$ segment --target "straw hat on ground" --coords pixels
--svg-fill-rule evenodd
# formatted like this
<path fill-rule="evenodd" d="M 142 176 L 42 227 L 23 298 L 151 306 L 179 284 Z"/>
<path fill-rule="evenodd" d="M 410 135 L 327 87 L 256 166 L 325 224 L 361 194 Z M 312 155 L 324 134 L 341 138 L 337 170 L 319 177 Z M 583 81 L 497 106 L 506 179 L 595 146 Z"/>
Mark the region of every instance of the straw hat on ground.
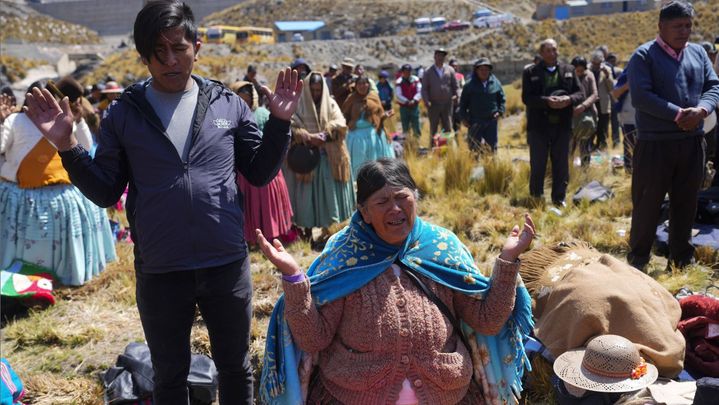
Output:
<path fill-rule="evenodd" d="M 556 374 L 560 379 L 572 386 L 595 392 L 619 393 L 636 391 L 646 387 L 658 379 L 658 369 L 652 364 L 646 363 L 640 355 L 636 346 L 626 338 L 616 335 L 601 335 L 591 340 L 585 348 L 571 350 L 564 353 L 556 359 L 553 367 Z"/>

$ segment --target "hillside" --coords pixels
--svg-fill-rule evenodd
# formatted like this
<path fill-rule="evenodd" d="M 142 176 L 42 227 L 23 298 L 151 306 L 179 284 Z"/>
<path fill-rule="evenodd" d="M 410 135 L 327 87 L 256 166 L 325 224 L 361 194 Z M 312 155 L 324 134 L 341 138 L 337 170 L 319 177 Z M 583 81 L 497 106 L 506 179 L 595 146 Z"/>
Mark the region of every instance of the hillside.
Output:
<path fill-rule="evenodd" d="M 38 13 L 28 7 L 18 3 L 4 0 L 0 0 L 0 42 L 44 43 L 53 44 L 95 44 L 100 42 L 100 37 L 93 31 L 83 26 L 70 23 L 52 18 Z"/>
<path fill-rule="evenodd" d="M 362 0 L 352 1 L 318 0 L 304 0 L 249 0 L 230 8 L 210 15 L 202 21 L 203 25 L 223 24 L 228 25 L 253 25 L 267 27 L 272 27 L 275 20 L 323 20 L 334 33 L 335 38 L 341 38 L 344 31 L 351 31 L 360 36 L 384 36 L 395 35 L 406 32 L 412 25 L 413 19 L 421 17 L 443 16 L 448 20 L 457 19 L 468 20 L 478 7 L 475 3 L 463 0 L 417 0 L 395 1 Z"/>
<path fill-rule="evenodd" d="M 560 58 L 569 59 L 576 55 L 587 55 L 600 44 L 608 44 L 611 51 L 616 53 L 621 61 L 627 61 L 632 52 L 641 44 L 654 38 L 657 33 L 658 11 L 649 11 L 603 16 L 592 16 L 576 18 L 564 21 L 546 20 L 527 24 L 521 23 L 509 24 L 476 41 L 468 41 L 455 49 L 455 55 L 462 59 L 472 60 L 480 56 L 489 56 L 494 59 L 531 59 L 536 52 L 536 46 L 544 38 L 553 37 L 558 41 Z M 692 41 L 713 40 L 719 33 L 719 0 L 711 0 L 706 2 L 696 2 L 695 7 L 697 16 L 694 22 Z"/>
<path fill-rule="evenodd" d="M 481 56 L 489 56 L 493 61 L 505 60 L 521 61 L 532 59 L 537 45 L 543 38 L 552 37 L 558 40 L 561 59 L 569 60 L 576 55 L 588 56 L 599 44 L 608 44 L 622 62 L 626 62 L 635 48 L 656 36 L 657 11 L 603 16 L 590 16 L 559 22 L 552 20 L 513 23 L 494 29 L 475 29 L 459 32 L 434 33 L 426 35 L 399 35 L 351 40 L 311 41 L 252 46 L 239 45 L 231 49 L 225 46 L 205 46 L 200 53 L 196 72 L 224 81 L 231 81 L 242 75 L 248 63 L 258 65 L 261 75 L 269 77 L 296 57 L 306 58 L 314 69 L 323 70 L 331 63 L 337 63 L 344 57 L 350 55 L 373 71 L 386 64 L 398 65 L 409 62 L 416 66 L 432 64 L 432 50 L 440 46 L 449 49 L 451 58 L 456 58 L 463 64 L 469 64 Z M 137 59 L 134 50 L 128 50 L 112 55 L 85 81 L 89 84 L 105 76 L 108 72 L 114 77 L 131 79 L 144 76 L 147 72 Z M 719 26 L 719 0 L 696 4 L 697 15 L 692 41 L 713 39 Z M 226 18 L 233 14 L 242 15 L 243 10 L 257 12 L 267 5 L 251 1 L 228 10 Z M 324 0 L 313 3 L 313 10 L 322 10 Z M 295 0 L 288 0 L 273 11 L 282 10 Z M 256 15 L 248 12 L 246 19 Z M 273 18 L 264 17 L 266 22 Z M 510 77 L 508 82 L 518 78 Z M 631 32 L 624 27 L 632 27 Z"/>

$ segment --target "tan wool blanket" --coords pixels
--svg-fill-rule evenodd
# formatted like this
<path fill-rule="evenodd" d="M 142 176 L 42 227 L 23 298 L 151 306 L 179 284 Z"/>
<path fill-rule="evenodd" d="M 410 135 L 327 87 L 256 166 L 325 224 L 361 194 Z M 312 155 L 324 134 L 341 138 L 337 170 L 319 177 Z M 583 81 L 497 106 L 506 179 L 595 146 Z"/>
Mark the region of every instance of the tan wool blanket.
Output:
<path fill-rule="evenodd" d="M 521 272 L 534 299 L 535 333 L 555 357 L 568 350 L 585 346 L 590 338 L 604 334 L 614 334 L 622 336 L 635 343 L 646 360 L 656 365 L 661 376 L 673 378 L 683 369 L 685 341 L 677 327 L 681 314 L 681 309 L 676 299 L 662 286 L 652 278 L 610 255 L 603 254 L 580 242 L 536 249 L 523 256 Z"/>

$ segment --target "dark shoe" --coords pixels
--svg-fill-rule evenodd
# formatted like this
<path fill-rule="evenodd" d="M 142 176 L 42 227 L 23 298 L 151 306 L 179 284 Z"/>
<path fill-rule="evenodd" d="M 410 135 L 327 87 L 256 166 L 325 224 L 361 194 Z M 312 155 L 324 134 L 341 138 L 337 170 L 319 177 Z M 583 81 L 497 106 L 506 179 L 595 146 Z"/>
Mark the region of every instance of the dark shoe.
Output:
<path fill-rule="evenodd" d="M 646 268 L 648 264 L 649 260 L 649 258 L 642 258 L 636 257 L 631 253 L 630 252 L 627 256 L 627 263 L 638 270 L 644 272 L 646 272 Z"/>
<path fill-rule="evenodd" d="M 696 260 L 692 257 L 688 259 L 682 259 L 678 260 L 670 259 L 669 260 L 667 264 L 667 271 L 671 271 L 673 266 L 674 269 L 682 269 L 690 265 L 696 264 Z"/>

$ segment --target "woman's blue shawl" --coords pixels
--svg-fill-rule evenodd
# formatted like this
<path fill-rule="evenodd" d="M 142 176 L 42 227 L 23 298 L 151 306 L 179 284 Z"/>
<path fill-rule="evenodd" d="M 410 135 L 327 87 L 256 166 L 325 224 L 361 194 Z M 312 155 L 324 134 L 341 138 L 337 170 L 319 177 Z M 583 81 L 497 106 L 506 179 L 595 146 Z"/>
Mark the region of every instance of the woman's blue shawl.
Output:
<path fill-rule="evenodd" d="M 397 259 L 435 282 L 457 291 L 484 298 L 490 287 L 490 279 L 481 274 L 468 250 L 451 231 L 416 218 L 413 228 L 402 247 L 392 246 L 382 240 L 356 211 L 348 226 L 330 238 L 323 252 L 317 257 L 308 270 L 313 300 L 319 306 L 348 295 L 358 290 L 390 267 Z M 533 326 L 530 295 L 520 282 L 516 291 L 515 307 L 508 320 L 497 335 L 487 336 L 476 333 L 466 323 L 461 324 L 466 336 L 476 339 L 479 356 L 482 360 L 484 394 L 489 399 L 493 397 L 501 403 L 515 403 L 522 389 L 521 380 L 525 367 L 530 370 L 529 362 L 525 355 L 523 343 Z M 284 315 L 284 298 L 282 295 L 275 306 L 269 323 L 260 388 L 261 401 L 270 404 L 296 405 L 303 403 L 298 371 L 301 352 L 294 342 Z"/>

